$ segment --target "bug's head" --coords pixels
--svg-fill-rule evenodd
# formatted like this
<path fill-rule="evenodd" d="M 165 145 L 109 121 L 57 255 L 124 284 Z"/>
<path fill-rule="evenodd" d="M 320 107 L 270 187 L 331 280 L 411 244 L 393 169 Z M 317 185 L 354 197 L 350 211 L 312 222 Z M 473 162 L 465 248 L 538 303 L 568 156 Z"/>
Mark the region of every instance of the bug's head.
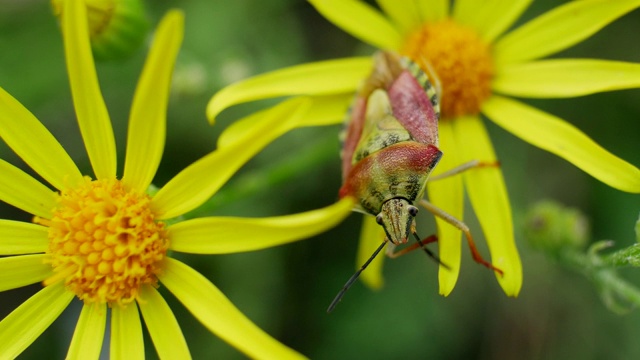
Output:
<path fill-rule="evenodd" d="M 393 244 L 401 244 L 407 242 L 412 226 L 414 219 L 418 212 L 418 208 L 413 206 L 411 202 L 404 198 L 393 198 L 384 202 L 380 212 L 376 217 L 376 221 L 384 228 L 387 237 Z"/>

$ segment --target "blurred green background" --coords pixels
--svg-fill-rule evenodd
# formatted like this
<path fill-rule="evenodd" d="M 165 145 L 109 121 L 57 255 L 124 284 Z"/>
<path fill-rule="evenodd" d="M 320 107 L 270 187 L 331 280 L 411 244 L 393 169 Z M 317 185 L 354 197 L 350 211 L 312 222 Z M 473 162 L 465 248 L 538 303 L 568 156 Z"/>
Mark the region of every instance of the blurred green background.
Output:
<path fill-rule="evenodd" d="M 347 221 L 321 236 L 268 250 L 231 255 L 179 257 L 207 276 L 252 320 L 280 341 L 315 359 L 386 358 L 503 359 L 640 359 L 640 311 L 621 316 L 606 310 L 591 282 L 567 270 L 528 246 L 518 225 L 526 209 L 541 198 L 552 198 L 585 212 L 592 220 L 593 240 L 613 239 L 619 248 L 633 244 L 633 227 L 640 210 L 640 196 L 623 193 L 603 185 L 565 161 L 525 143 L 488 121 L 487 125 L 502 164 L 516 222 L 516 237 L 524 268 L 524 286 L 518 299 L 506 298 L 491 273 L 473 262 L 465 248 L 460 279 L 454 292 L 446 299 L 438 295 L 436 264 L 418 251 L 385 264 L 385 287 L 375 292 L 356 282 L 332 315 L 324 310 L 353 271 L 362 215 L 354 213 Z M 322 18 L 308 3 L 300 0 L 249 0 L 227 1 L 145 1 L 153 28 L 167 8 L 178 7 L 186 13 L 185 39 L 177 65 L 168 116 L 168 136 L 164 158 L 154 184 L 160 186 L 187 165 L 212 150 L 220 131 L 242 116 L 265 106 L 268 102 L 240 105 L 224 112 L 215 126 L 208 126 L 204 112 L 207 101 L 218 90 L 229 83 L 251 75 L 304 62 L 373 53 L 370 49 Z M 213 199 L 220 205 L 214 215 L 257 216 L 285 215 L 326 206 L 335 200 L 340 184 L 338 126 L 296 130 L 276 141 L 245 166 Z M 59 30 L 47 0 L 0 0 L 0 85 L 20 101 L 52 131 L 86 173 L 91 173 L 74 117 Z M 627 90 L 569 99 L 526 101 L 576 125 L 606 149 L 640 167 L 640 90 Z M 101 87 L 114 125 L 121 164 L 124 154 L 126 127 L 131 99 L 146 53 L 146 47 L 124 61 L 98 64 Z M 611 24 L 590 39 L 554 57 L 586 57 L 640 62 L 640 13 L 639 9 Z M 242 354 L 210 333 L 168 292 L 163 291 L 177 316 L 194 358 L 244 358 Z M 20 358 L 64 358 L 81 306 L 76 300 L 73 304 Z M 278 183 L 250 196 L 234 196 L 237 187 L 262 181 L 262 173 L 283 162 L 293 164 L 294 171 L 276 179 Z M 40 288 L 40 284 L 0 294 L 0 318 L 5 316 Z M 518 22 L 526 21 L 565 1 L 537 0 Z M 472 212 L 465 217 L 483 253 L 487 254 L 482 233 Z M 0 218 L 30 221 L 29 216 L 1 203 Z M 424 236 L 435 231 L 433 220 L 423 214 L 418 231 Z M 2 143 L 0 157 L 25 168 L 24 164 Z M 640 269 L 630 269 L 623 274 L 638 285 Z M 157 356 L 149 341 L 146 348 L 149 359 Z M 302 160 L 292 157 L 301 152 Z"/>

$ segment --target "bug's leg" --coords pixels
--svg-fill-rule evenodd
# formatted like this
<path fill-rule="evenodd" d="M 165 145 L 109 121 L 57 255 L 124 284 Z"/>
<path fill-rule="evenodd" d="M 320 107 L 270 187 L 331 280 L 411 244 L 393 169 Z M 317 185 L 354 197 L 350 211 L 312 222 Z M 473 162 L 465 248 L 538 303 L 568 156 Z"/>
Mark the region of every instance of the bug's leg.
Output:
<path fill-rule="evenodd" d="M 391 242 L 390 241 L 385 254 L 390 258 L 394 259 L 401 256 L 418 249 L 424 250 L 427 255 L 433 259 L 439 264 L 443 266 L 448 269 L 450 268 L 441 261 L 439 257 L 426 247 L 426 245 L 437 241 L 438 239 L 436 235 L 431 235 L 426 238 L 421 240 L 417 234 L 415 228 L 415 224 L 413 224 L 411 228 L 411 232 L 414 237 L 416 242 L 409 245 L 400 250 L 396 251 L 397 245 Z"/>
<path fill-rule="evenodd" d="M 401 256 L 413 251 L 417 249 L 423 249 L 428 252 L 429 255 L 437 259 L 433 253 L 425 247 L 427 244 L 435 242 L 438 240 L 436 235 L 432 235 L 424 239 L 419 240 L 404 248 L 400 250 L 396 251 L 394 250 L 398 247 L 396 245 L 390 242 L 390 243 L 386 250 L 386 255 L 390 258 L 394 259 Z"/>
<path fill-rule="evenodd" d="M 474 242 L 470 231 L 467 225 L 438 207 L 423 199 L 421 199 L 418 203 L 430 212 L 462 231 L 466 238 L 474 260 L 488 268 L 497 272 L 501 275 L 503 275 L 503 271 L 497 268 L 483 258 L 477 249 Z"/>
<path fill-rule="evenodd" d="M 491 167 L 499 167 L 501 163 L 497 162 L 484 162 L 477 160 L 471 160 L 471 161 L 461 164 L 451 169 L 429 178 L 429 181 L 433 181 L 443 179 L 455 175 L 459 174 L 468 170 L 476 168 Z"/>

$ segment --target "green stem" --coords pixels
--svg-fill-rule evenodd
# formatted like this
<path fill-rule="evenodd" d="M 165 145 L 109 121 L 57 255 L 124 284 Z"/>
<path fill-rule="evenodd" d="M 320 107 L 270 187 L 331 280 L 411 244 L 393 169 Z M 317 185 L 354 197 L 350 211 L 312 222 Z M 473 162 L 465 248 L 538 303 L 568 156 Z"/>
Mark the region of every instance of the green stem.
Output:
<path fill-rule="evenodd" d="M 562 264 L 575 270 L 592 280 L 598 289 L 605 305 L 611 310 L 618 313 L 627 313 L 630 309 L 630 305 L 636 306 L 640 306 L 640 291 L 636 287 L 619 276 L 614 268 L 617 266 L 628 266 L 629 262 L 628 257 L 630 252 L 634 254 L 640 250 L 636 245 L 619 251 L 606 257 L 601 257 L 597 255 L 598 251 L 607 244 L 603 242 L 599 244 L 595 244 L 596 248 L 592 248 L 593 251 L 585 254 L 573 249 L 568 249 L 559 253 L 557 257 Z"/>
<path fill-rule="evenodd" d="M 640 267 L 640 244 L 635 244 L 631 246 L 617 251 L 609 255 L 601 257 L 603 264 L 613 267 L 623 267 L 627 266 Z"/>
<path fill-rule="evenodd" d="M 558 253 L 558 260 L 564 265 L 574 269 L 588 276 L 592 275 L 594 267 L 588 256 L 573 249 L 567 249 Z"/>
<path fill-rule="evenodd" d="M 629 310 L 628 304 L 632 304 L 635 306 L 640 306 L 640 291 L 633 285 L 618 276 L 615 271 L 608 269 L 597 272 L 594 280 L 603 291 L 603 297 L 608 306 L 613 310 L 623 313 Z M 619 304 L 617 300 L 622 300 L 628 303 L 624 305 Z"/>

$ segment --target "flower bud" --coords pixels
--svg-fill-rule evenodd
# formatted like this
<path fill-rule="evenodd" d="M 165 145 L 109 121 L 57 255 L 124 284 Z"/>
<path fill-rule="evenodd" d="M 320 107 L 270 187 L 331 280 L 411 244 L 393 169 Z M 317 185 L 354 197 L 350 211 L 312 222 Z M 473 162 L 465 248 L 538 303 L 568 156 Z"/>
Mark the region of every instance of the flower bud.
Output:
<path fill-rule="evenodd" d="M 141 46 L 147 34 L 149 27 L 141 0 L 85 0 L 89 24 L 91 44 L 94 56 L 97 60 L 110 60 L 123 59 L 129 56 Z M 55 16 L 59 18 L 62 14 L 64 0 L 52 0 L 52 6 Z"/>
<path fill-rule="evenodd" d="M 532 247 L 542 250 L 555 253 L 564 248 L 583 248 L 588 241 L 589 231 L 589 225 L 584 215 L 575 209 L 565 207 L 555 202 L 547 200 L 539 202 L 530 209 L 525 217 L 525 235 Z"/>

